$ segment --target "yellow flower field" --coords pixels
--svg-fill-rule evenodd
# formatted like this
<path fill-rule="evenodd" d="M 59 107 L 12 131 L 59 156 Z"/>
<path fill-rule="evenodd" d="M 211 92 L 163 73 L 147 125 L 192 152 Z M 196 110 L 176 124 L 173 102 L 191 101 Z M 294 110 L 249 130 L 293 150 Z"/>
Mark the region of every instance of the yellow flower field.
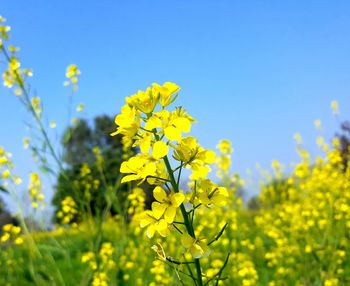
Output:
<path fill-rule="evenodd" d="M 35 130 L 35 137 L 23 139 L 25 147 L 35 151 L 35 160 L 44 166 L 46 172 L 37 171 L 29 174 L 28 192 L 32 209 L 37 213 L 48 207 L 41 181 L 44 175 L 58 175 L 70 192 L 59 200 L 54 222 L 50 227 L 33 229 L 24 215 L 18 193 L 23 180 L 15 174 L 16 155 L 0 146 L 0 186 L 2 191 L 10 194 L 18 204 L 17 222 L 3 224 L 0 239 L 0 285 L 150 285 L 240 285 L 247 286 L 322 285 L 327 286 L 350 285 L 350 179 L 349 158 L 342 152 L 340 139 L 336 136 L 330 144 L 321 136 L 316 140 L 323 154 L 314 157 L 304 148 L 300 134 L 295 136 L 300 159 L 291 172 L 284 172 L 281 163 L 273 160 L 271 174 L 262 180 L 259 195 L 247 204 L 243 202 L 240 192 L 244 186 L 244 179 L 230 171 L 233 148 L 229 140 L 224 139 L 219 142 L 215 151 L 205 148 L 191 133 L 192 124 L 200 124 L 183 106 L 177 106 L 178 97 L 182 96 L 180 86 L 173 82 L 155 83 L 128 96 L 115 118 L 110 137 L 120 138 L 120 166 L 116 169 L 108 168 L 109 157 L 100 146 L 91 146 L 90 161 L 82 162 L 74 172 L 74 179 L 65 173 L 66 167 L 59 151 L 54 148 L 47 129 L 56 127 L 55 122 L 45 122 L 43 115 L 45 107 L 40 97 L 33 93 L 29 82 L 33 74 L 30 69 L 22 67 L 18 50 L 10 40 L 10 29 L 4 17 L 0 17 L 0 44 L 1 60 L 7 66 L 1 66 L 4 86 L 10 89 L 31 116 Z M 65 85 L 71 94 L 77 92 L 81 74 L 78 67 L 73 64 L 67 67 Z M 334 113 L 338 114 L 338 105 L 335 100 L 331 105 Z M 120 174 L 115 181 L 109 178 L 111 171 Z M 84 110 L 84 104 L 76 106 L 76 113 Z M 74 130 L 66 135 L 68 139 L 74 136 Z M 321 123 L 317 121 L 314 125 L 320 129 Z"/>

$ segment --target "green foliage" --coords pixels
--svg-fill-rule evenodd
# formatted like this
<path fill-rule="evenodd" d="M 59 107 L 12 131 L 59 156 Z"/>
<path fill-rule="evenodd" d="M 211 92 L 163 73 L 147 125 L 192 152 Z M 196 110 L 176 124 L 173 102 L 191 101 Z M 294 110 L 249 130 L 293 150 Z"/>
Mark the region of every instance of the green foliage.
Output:
<path fill-rule="evenodd" d="M 341 155 L 343 159 L 343 163 L 345 168 L 347 168 L 348 164 L 348 163 L 350 160 L 350 123 L 349 121 L 345 121 L 344 123 L 343 121 L 340 127 L 341 129 L 341 133 L 336 135 L 339 139 L 340 145 L 339 147 Z"/>
<path fill-rule="evenodd" d="M 88 213 L 93 216 L 100 214 L 108 206 L 112 214 L 120 212 L 115 195 L 117 191 L 119 199 L 122 203 L 125 199 L 123 193 L 126 189 L 126 186 L 119 186 L 120 176 L 119 170 L 123 158 L 123 152 L 121 142 L 119 136 L 110 136 L 114 123 L 113 119 L 109 116 L 103 115 L 95 118 L 92 125 L 85 120 L 80 120 L 75 126 L 70 127 L 66 130 L 62 139 L 63 152 L 63 156 L 65 164 L 65 169 L 60 172 L 55 189 L 56 189 L 52 202 L 57 211 L 60 209 L 62 200 L 69 195 L 77 203 L 78 213 Z"/>
<path fill-rule="evenodd" d="M 64 134 L 62 139 L 63 153 L 63 158 L 68 167 L 72 167 L 86 163 L 90 165 L 94 163 L 95 159 L 94 153 L 92 152 L 94 147 L 99 147 L 103 153 L 104 156 L 109 156 L 113 155 L 117 158 L 112 159 L 120 164 L 122 153 L 121 136 L 110 136 L 110 133 L 114 131 L 114 119 L 106 115 L 97 116 L 93 121 L 93 124 L 89 124 L 87 120 L 82 119 L 75 125 L 71 127 L 68 127 Z"/>

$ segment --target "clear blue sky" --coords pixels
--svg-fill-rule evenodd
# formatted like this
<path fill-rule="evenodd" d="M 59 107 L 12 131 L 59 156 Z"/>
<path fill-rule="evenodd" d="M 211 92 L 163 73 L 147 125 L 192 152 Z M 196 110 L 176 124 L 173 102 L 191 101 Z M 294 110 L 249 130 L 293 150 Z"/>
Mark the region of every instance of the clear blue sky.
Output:
<path fill-rule="evenodd" d="M 44 101 L 46 117 L 58 122 L 58 131 L 62 130 L 67 120 L 67 91 L 62 85 L 66 65 L 76 63 L 82 72 L 76 103 L 83 102 L 86 106 L 85 116 L 89 118 L 102 113 L 114 115 L 119 111 L 125 97 L 155 82 L 173 81 L 183 87 L 177 105 L 182 105 L 199 121 L 192 131 L 205 147 L 214 148 L 220 138 L 231 139 L 235 148 L 233 169 L 244 173 L 246 168 L 254 168 L 257 162 L 268 167 L 272 159 L 279 159 L 286 164 L 297 159 L 293 137 L 295 131 L 302 134 L 311 151 L 315 152 L 316 132 L 312 122 L 319 117 L 322 121 L 327 139 L 336 132 L 338 123 L 331 115 L 330 102 L 334 99 L 339 101 L 342 119 L 350 119 L 350 1 L 342 1 L 164 1 L 106 1 L 21 1 L 1 0 L 1 13 L 12 27 L 12 42 L 21 48 L 20 56 L 24 66 L 34 69 L 33 88 Z M 34 167 L 29 154 L 22 148 L 22 139 L 26 132 L 25 122 L 28 118 L 16 99 L 6 89 L 0 88 L 0 143 L 13 153 L 20 174 L 24 175 Z"/>

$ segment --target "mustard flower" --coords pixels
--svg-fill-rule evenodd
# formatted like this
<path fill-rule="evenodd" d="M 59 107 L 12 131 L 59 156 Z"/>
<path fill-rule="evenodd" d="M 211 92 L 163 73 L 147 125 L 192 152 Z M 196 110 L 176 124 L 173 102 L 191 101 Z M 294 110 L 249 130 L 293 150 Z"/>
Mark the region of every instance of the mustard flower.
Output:
<path fill-rule="evenodd" d="M 176 92 L 180 90 L 180 87 L 177 85 L 173 83 L 169 82 L 165 82 L 162 87 L 159 84 L 155 83 L 152 84 L 153 88 L 153 90 L 156 94 L 159 93 L 160 98 L 160 102 L 159 102 L 162 107 L 165 107 L 169 105 L 176 100 L 176 99 L 178 95 Z"/>
<path fill-rule="evenodd" d="M 206 180 L 199 181 L 196 186 L 196 191 L 195 193 L 200 203 L 207 206 L 215 205 L 216 206 L 223 206 L 227 204 L 228 198 L 229 197 L 227 189 L 223 187 L 218 186 L 208 179 L 204 179 Z"/>
<path fill-rule="evenodd" d="M 153 194 L 156 201 L 152 203 L 152 210 L 153 214 L 156 219 L 160 219 L 164 214 L 164 217 L 165 221 L 169 224 L 173 223 L 174 220 L 176 215 L 176 212 L 179 207 L 183 202 L 185 198 L 184 194 L 182 193 L 172 193 L 168 195 L 166 193 L 160 186 L 158 186 L 154 189 Z"/>
<path fill-rule="evenodd" d="M 124 161 L 121 165 L 120 172 L 122 173 L 126 173 L 129 175 L 124 176 L 121 182 L 123 183 L 131 181 L 134 181 L 141 180 L 141 182 L 145 181 L 149 176 L 156 176 L 157 174 L 157 167 L 155 163 L 149 160 L 149 156 L 140 154 L 135 155 L 137 156 L 131 158 L 127 161 Z"/>
<path fill-rule="evenodd" d="M 207 245 L 206 239 L 202 238 L 197 239 L 193 237 L 186 233 L 184 233 L 181 237 L 181 242 L 184 247 L 188 249 L 194 258 L 198 259 L 204 256 L 208 256 L 210 253 L 209 249 Z"/>
<path fill-rule="evenodd" d="M 151 238 L 154 236 L 155 232 L 158 232 L 161 236 L 166 237 L 169 233 L 168 224 L 165 219 L 158 219 L 155 217 L 153 212 L 149 210 L 146 210 L 140 217 L 140 224 L 141 228 L 147 228 L 146 233 L 149 238 Z"/>

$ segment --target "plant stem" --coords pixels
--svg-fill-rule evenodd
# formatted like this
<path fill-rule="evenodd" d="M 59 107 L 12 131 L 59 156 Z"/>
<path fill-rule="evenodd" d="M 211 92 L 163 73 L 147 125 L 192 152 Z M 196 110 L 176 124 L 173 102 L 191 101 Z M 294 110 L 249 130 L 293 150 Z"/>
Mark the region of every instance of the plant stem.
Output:
<path fill-rule="evenodd" d="M 195 235 L 193 227 L 189 219 L 188 214 L 185 208 L 183 202 L 180 206 L 180 209 L 183 217 L 187 232 L 194 238 L 196 238 Z M 170 177 L 170 182 L 175 193 L 179 193 L 179 188 L 173 173 L 172 170 L 169 160 L 167 156 L 166 155 L 163 159 Z M 201 267 L 199 259 L 194 260 L 196 268 L 198 285 L 201 286 L 203 285 L 201 269 Z"/>

